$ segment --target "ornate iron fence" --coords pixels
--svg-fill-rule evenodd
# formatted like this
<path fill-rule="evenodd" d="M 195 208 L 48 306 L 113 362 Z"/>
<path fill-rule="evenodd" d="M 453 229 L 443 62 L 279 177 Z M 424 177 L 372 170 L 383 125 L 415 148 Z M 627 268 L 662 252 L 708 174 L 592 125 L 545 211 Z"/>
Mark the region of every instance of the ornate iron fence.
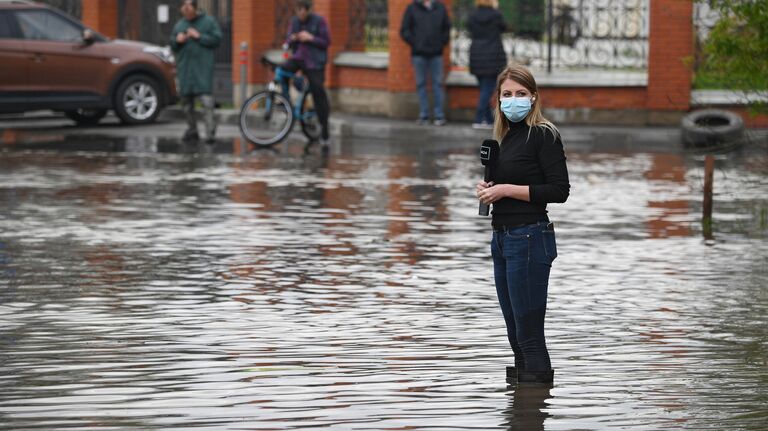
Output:
<path fill-rule="evenodd" d="M 389 33 L 388 24 L 388 11 L 387 0 L 353 0 L 351 4 L 350 17 L 350 32 L 349 39 L 346 45 L 346 50 L 359 51 L 386 51 L 388 48 L 388 37 Z"/>
<path fill-rule="evenodd" d="M 703 50 L 708 34 L 717 23 L 720 17 L 720 12 L 710 7 L 709 3 L 704 1 L 697 1 L 694 5 L 694 15 L 693 19 L 695 34 L 694 70 L 698 70 L 702 66 L 704 59 L 704 55 Z"/>
<path fill-rule="evenodd" d="M 137 40 L 164 46 L 169 44 L 170 36 L 174 26 L 181 17 L 180 10 L 178 6 L 179 2 L 170 2 L 166 0 L 118 0 L 118 8 L 119 14 L 118 31 L 119 37 L 127 39 Z M 197 0 L 200 8 L 217 19 L 222 30 L 222 42 L 215 52 L 217 64 L 231 64 L 232 56 L 231 40 L 232 36 L 232 0 Z M 166 22 L 159 22 L 158 16 L 160 7 L 167 8 L 168 18 Z"/>
<path fill-rule="evenodd" d="M 597 68 L 620 69 L 643 69 L 647 67 L 648 38 L 648 0 L 500 0 L 500 8 L 512 32 L 502 36 L 505 49 L 511 60 L 539 69 L 584 69 Z M 466 21 L 474 6 L 474 0 L 454 0 L 453 5 L 454 26 L 452 32 L 452 65 L 459 67 L 467 67 L 471 41 L 466 26 Z"/>

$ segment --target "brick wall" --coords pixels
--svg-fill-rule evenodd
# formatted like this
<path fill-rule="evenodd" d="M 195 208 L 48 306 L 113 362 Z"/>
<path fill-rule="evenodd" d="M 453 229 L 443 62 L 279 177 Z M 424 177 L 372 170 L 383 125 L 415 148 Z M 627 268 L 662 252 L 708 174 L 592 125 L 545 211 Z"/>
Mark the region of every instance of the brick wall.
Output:
<path fill-rule="evenodd" d="M 268 76 L 267 72 L 260 62 L 261 57 L 264 52 L 272 47 L 272 43 L 275 33 L 275 22 L 274 18 L 276 11 L 275 2 L 281 0 L 262 0 L 256 1 L 234 0 L 232 5 L 233 33 L 232 43 L 233 53 L 239 53 L 241 41 L 248 42 L 247 75 L 249 83 L 264 83 Z M 240 83 L 240 60 L 239 55 L 233 55 L 233 83 Z"/>
<path fill-rule="evenodd" d="M 690 93 L 692 77 L 692 72 L 686 62 L 693 57 L 694 50 L 693 11 L 693 4 L 691 0 L 650 0 L 648 78 L 647 99 L 646 108 L 655 110 L 687 111 L 690 107 Z"/>
<path fill-rule="evenodd" d="M 82 23 L 111 38 L 116 38 L 118 35 L 118 8 L 117 1 L 109 0 L 82 0 Z"/>

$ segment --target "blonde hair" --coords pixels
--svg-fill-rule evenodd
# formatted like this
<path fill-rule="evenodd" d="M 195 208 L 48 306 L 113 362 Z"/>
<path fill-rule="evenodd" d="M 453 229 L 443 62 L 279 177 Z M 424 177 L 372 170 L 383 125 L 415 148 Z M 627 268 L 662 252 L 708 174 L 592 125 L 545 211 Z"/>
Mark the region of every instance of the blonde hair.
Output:
<path fill-rule="evenodd" d="M 494 0 L 476 0 L 475 2 L 475 6 L 478 7 L 491 7 L 495 8 L 496 7 L 496 3 Z"/>
<path fill-rule="evenodd" d="M 536 126 L 541 127 L 551 132 L 556 139 L 559 134 L 559 132 L 555 125 L 544 117 L 542 113 L 542 103 L 538 91 L 537 85 L 531 72 L 524 66 L 517 64 L 509 64 L 498 76 L 495 92 L 494 125 L 493 133 L 496 140 L 501 142 L 509 129 L 508 121 L 500 109 L 501 87 L 505 81 L 511 80 L 525 87 L 533 96 L 532 106 L 530 111 L 524 120 L 529 127 L 528 137 L 530 137 L 530 130 Z"/>

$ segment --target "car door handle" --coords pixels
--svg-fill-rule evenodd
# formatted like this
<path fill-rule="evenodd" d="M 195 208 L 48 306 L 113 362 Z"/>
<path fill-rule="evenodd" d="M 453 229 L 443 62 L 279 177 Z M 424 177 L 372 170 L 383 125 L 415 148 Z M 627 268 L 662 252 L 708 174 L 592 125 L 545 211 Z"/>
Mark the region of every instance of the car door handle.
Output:
<path fill-rule="evenodd" d="M 41 63 L 45 61 L 45 56 L 39 53 L 37 53 L 33 55 L 32 60 L 36 63 Z"/>

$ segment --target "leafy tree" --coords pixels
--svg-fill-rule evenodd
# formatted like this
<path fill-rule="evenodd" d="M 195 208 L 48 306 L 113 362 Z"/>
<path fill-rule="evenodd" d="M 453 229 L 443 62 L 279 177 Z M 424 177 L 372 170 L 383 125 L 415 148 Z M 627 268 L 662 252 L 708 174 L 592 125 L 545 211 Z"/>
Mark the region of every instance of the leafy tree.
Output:
<path fill-rule="evenodd" d="M 720 12 L 720 18 L 709 34 L 704 46 L 704 63 L 700 70 L 706 77 L 706 81 L 719 83 L 726 88 L 748 92 L 754 92 L 762 96 L 768 96 L 768 0 L 708 0 L 709 5 Z M 768 104 L 752 100 L 752 106 L 759 111 L 768 111 Z"/>

